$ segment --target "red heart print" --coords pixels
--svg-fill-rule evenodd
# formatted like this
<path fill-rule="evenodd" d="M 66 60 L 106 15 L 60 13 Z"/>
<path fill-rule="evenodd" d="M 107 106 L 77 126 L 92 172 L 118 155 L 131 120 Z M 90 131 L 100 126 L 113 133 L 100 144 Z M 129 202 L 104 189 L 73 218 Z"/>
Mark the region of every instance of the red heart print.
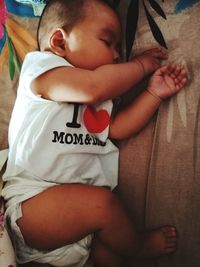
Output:
<path fill-rule="evenodd" d="M 83 117 L 84 122 L 85 126 L 90 133 L 99 133 L 103 132 L 109 124 L 110 122 L 110 117 L 107 111 L 103 109 L 96 111 L 95 108 L 91 107 L 87 107 L 84 112 Z"/>

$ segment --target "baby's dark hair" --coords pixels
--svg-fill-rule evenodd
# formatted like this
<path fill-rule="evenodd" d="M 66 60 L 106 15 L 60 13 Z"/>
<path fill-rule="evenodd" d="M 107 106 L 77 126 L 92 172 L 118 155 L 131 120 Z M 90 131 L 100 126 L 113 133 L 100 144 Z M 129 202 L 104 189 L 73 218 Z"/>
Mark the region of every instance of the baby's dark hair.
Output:
<path fill-rule="evenodd" d="M 47 4 L 44 9 L 40 18 L 39 25 L 38 23 L 37 38 L 38 48 L 39 50 L 48 48 L 47 46 L 47 42 L 49 35 L 54 29 L 58 28 L 65 27 L 66 30 L 70 30 L 77 23 L 84 19 L 85 15 L 85 6 L 90 2 L 94 1 L 102 3 L 108 5 L 112 8 L 112 3 L 107 0 L 49 0 L 51 1 L 47 1 Z"/>

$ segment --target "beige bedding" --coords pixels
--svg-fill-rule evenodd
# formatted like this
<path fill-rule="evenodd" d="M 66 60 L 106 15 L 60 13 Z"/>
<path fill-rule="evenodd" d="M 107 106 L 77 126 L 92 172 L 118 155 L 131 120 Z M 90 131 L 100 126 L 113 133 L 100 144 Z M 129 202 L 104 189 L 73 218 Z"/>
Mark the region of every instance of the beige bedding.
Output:
<path fill-rule="evenodd" d="M 158 0 L 167 16 L 165 21 L 154 12 L 152 12 L 163 33 L 169 49 L 169 60 L 183 65 L 188 69 L 189 81 L 184 90 L 177 95 L 163 103 L 157 114 L 143 131 L 136 136 L 122 142 L 120 152 L 120 178 L 119 182 L 120 194 L 128 208 L 131 217 L 136 224 L 138 229 L 147 229 L 165 224 L 172 224 L 177 226 L 179 239 L 177 252 L 173 255 L 159 259 L 135 264 L 132 266 L 177 267 L 199 267 L 200 261 L 199 245 L 200 241 L 199 211 L 200 195 L 200 119 L 200 42 L 200 1 L 176 14 L 175 7 L 179 1 L 167 0 L 163 2 Z M 4 59 L 0 56 L 0 150 L 8 148 L 7 136 L 8 124 L 16 93 L 16 87 L 19 73 L 16 69 L 13 81 L 11 81 L 8 70 L 8 62 L 1 64 Z M 141 2 L 140 13 L 138 29 L 133 49 L 133 53 L 138 53 L 157 44 L 152 36 Z M 23 19 L 13 15 L 9 16 L 16 21 L 34 36 L 37 23 L 37 19 Z M 124 22 L 129 1 L 121 1 L 120 8 Z M 126 104 L 131 94 L 124 98 L 121 104 Z M 0 254 L 0 266 L 6 266 L 1 264 L 2 254 Z"/>
<path fill-rule="evenodd" d="M 173 255 L 167 256 L 154 261 L 145 262 L 144 264 L 140 263 L 139 266 L 174 267 L 193 266 L 198 267 L 200 263 L 200 255 L 199 251 L 200 237 L 200 217 L 199 213 L 200 195 L 200 86 L 200 7 L 199 1 L 190 8 L 185 9 L 178 13 L 173 12 L 177 2 L 184 2 L 189 4 L 194 1 L 177 1 L 167 0 L 162 6 L 167 16 L 167 22 L 155 14 L 156 20 L 160 27 L 167 43 L 169 52 L 169 60 L 173 62 L 179 63 L 188 69 L 189 82 L 183 91 L 169 100 L 165 101 L 161 106 L 157 114 L 152 121 L 140 134 L 121 143 L 120 158 L 120 189 L 121 195 L 129 209 L 131 216 L 137 225 L 138 229 L 149 229 L 165 224 L 176 225 L 178 232 L 178 251 Z M 135 53 L 155 44 L 146 19 L 143 12 L 141 13 L 136 40 L 133 50 Z"/>

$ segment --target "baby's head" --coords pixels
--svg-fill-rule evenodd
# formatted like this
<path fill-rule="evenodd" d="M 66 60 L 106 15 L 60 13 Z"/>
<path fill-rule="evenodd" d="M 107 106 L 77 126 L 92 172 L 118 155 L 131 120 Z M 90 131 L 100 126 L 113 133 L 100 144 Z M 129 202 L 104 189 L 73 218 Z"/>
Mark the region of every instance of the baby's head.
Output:
<path fill-rule="evenodd" d="M 102 65 L 115 62 L 118 58 L 118 54 L 116 50 L 120 36 L 120 25 L 118 17 L 109 4 L 102 0 L 50 0 L 42 14 L 38 28 L 38 46 L 41 51 L 51 51 L 59 56 L 63 57 L 76 67 L 88 69 L 94 69 Z"/>

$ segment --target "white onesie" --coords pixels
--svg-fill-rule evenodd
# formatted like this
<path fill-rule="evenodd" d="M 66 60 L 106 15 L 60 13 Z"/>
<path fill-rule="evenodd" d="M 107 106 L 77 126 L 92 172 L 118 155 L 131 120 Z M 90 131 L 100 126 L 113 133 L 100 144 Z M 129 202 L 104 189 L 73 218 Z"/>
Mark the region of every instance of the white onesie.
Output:
<path fill-rule="evenodd" d="M 30 252 L 24 251 L 26 244 L 22 245 L 22 240 L 18 242 L 19 236 L 23 239 L 15 222 L 21 215 L 20 203 L 25 200 L 41 192 L 47 188 L 55 185 L 67 183 L 79 183 L 90 184 L 100 186 L 107 186 L 112 189 L 117 185 L 118 167 L 118 150 L 108 138 L 110 118 L 113 104 L 110 100 L 95 106 L 88 106 L 79 104 L 62 102 L 56 102 L 44 99 L 40 95 L 36 95 L 30 90 L 30 85 L 33 80 L 42 74 L 54 68 L 66 66 L 67 67 L 73 67 L 64 59 L 50 52 L 31 52 L 26 57 L 21 72 L 17 96 L 10 123 L 9 130 L 9 154 L 6 172 L 3 178 L 6 183 L 2 193 L 6 201 L 7 208 L 5 216 L 10 223 L 8 227 L 12 233 L 16 235 L 14 242 L 17 247 L 17 257 L 19 263 L 23 263 L 33 260 L 37 260 L 36 254 L 41 253 L 35 250 Z M 16 213 L 15 217 L 12 213 Z"/>

